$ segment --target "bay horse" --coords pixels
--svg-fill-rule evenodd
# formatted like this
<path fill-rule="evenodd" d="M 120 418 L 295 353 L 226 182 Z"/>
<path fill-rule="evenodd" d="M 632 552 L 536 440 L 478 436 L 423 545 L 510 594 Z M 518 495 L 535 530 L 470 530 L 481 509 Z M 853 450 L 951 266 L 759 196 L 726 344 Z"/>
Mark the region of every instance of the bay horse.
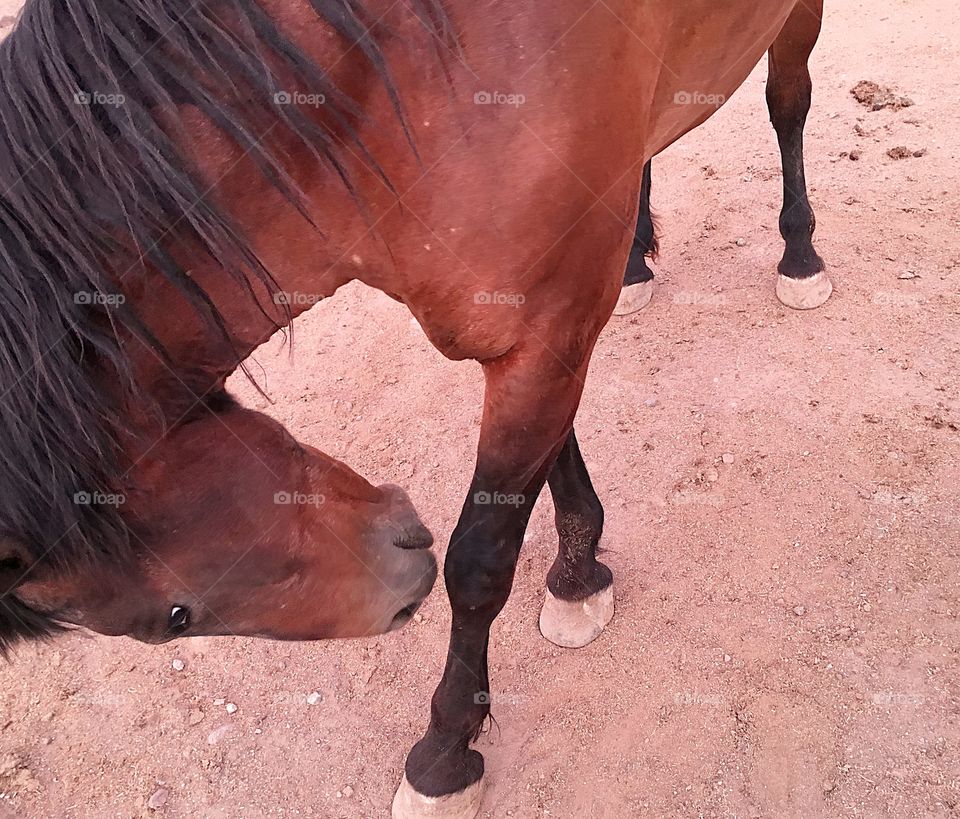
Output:
<path fill-rule="evenodd" d="M 471 817 L 479 810 L 484 759 L 471 746 L 489 712 L 487 653 L 490 626 L 509 596 L 527 520 L 543 485 L 550 484 L 560 548 L 548 578 L 540 631 L 559 646 L 580 647 L 595 639 L 614 613 L 612 574 L 595 556 L 604 518 L 572 429 L 593 347 L 617 303 L 637 224 L 645 166 L 658 152 L 711 115 L 770 48 L 769 101 L 784 154 L 786 256 L 781 264 L 781 294 L 800 305 L 823 297 L 825 276 L 811 243 L 813 220 L 803 185 L 802 126 L 811 99 L 807 59 L 820 31 L 821 2 L 721 0 L 606 0 L 598 4 L 448 0 L 29 0 L 13 33 L 0 46 L 0 369 L 0 649 L 74 625 L 154 643 L 191 635 L 230 634 L 299 640 L 377 634 L 402 626 L 431 589 L 437 572 L 429 535 L 402 489 L 370 482 L 226 395 L 224 381 L 260 343 L 348 281 L 359 280 L 403 302 L 444 356 L 481 363 L 486 391 L 475 470 L 443 567 L 453 615 L 448 657 L 423 738 L 411 750 L 392 810 L 396 817 Z"/>

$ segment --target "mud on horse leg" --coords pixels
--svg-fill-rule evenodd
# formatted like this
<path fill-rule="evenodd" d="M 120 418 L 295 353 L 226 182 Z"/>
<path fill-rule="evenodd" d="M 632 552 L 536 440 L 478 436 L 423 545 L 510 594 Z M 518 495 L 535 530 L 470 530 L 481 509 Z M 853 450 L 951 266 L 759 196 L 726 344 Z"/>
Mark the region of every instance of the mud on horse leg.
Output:
<path fill-rule="evenodd" d="M 484 765 L 482 755 L 469 747 L 490 710 L 487 652 L 490 627 L 509 597 L 524 532 L 535 501 L 569 435 L 582 391 L 588 358 L 607 313 L 588 333 L 571 335 L 571 350 L 548 350 L 536 341 L 484 366 L 486 386 L 477 468 L 446 558 L 445 578 L 453 613 L 450 647 L 443 677 L 432 699 L 430 724 L 424 737 L 415 745 L 407 759 L 404 778 L 393 804 L 393 816 L 399 819 L 428 817 L 472 818 L 479 808 Z"/>
<path fill-rule="evenodd" d="M 798 4 L 769 51 L 769 75 L 766 94 L 772 123 L 776 131 L 782 156 L 784 199 L 780 220 L 780 230 L 786 244 L 784 256 L 780 263 L 777 296 L 783 304 L 795 309 L 812 309 L 824 304 L 832 293 L 832 283 L 824 271 L 825 265 L 814 249 L 812 239 L 816 223 L 815 216 L 808 200 L 804 169 L 803 132 L 811 101 L 812 84 L 807 62 L 820 34 L 823 3 L 819 2 Z"/>
<path fill-rule="evenodd" d="M 560 542 L 558 555 L 548 575 L 546 599 L 540 618 L 540 632 L 555 645 L 571 648 L 582 647 L 593 641 L 610 621 L 614 613 L 613 577 L 609 568 L 596 560 L 596 549 L 602 533 L 604 517 L 603 507 L 593 488 L 574 433 L 572 429 L 549 477 L 549 484 L 554 499 L 556 524 Z"/>
<path fill-rule="evenodd" d="M 615 315 L 627 315 L 638 311 L 645 307 L 652 298 L 654 274 L 646 262 L 648 257 L 655 259 L 658 251 L 658 243 L 655 232 L 655 225 L 651 210 L 652 163 L 648 162 L 644 168 L 641 187 L 639 216 L 620 297 L 614 312 Z"/>

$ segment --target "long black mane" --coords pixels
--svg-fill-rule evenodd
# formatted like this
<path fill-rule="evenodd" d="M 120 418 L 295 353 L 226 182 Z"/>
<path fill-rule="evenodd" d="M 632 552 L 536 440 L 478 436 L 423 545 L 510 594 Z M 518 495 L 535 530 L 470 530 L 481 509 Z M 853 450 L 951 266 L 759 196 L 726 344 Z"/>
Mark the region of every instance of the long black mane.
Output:
<path fill-rule="evenodd" d="M 29 0 L 14 31 L 0 46 L 0 513 L 0 536 L 16 539 L 35 561 L 46 561 L 63 571 L 97 560 L 121 559 L 130 549 L 128 529 L 116 506 L 83 501 L 117 492 L 124 467 L 116 440 L 123 413 L 104 393 L 93 373 L 112 373 L 125 384 L 130 370 L 120 337 L 131 333 L 156 348 L 152 335 L 116 295 L 117 283 L 104 276 L 103 260 L 138 247 L 132 274 L 149 267 L 170 280 L 197 311 L 227 336 L 217 309 L 168 252 L 173 238 L 202 248 L 250 291 L 257 280 L 272 287 L 270 275 L 179 153 L 156 114 L 186 103 L 197 107 L 254 159 L 266 178 L 299 206 L 302 201 L 296 182 L 285 174 L 273 129 L 278 125 L 349 182 L 338 159 L 338 140 L 292 105 L 276 105 L 281 73 L 326 98 L 325 115 L 342 139 L 352 139 L 361 110 L 279 30 L 257 0 Z M 319 18 L 335 30 L 389 89 L 398 115 L 403 113 L 380 48 L 385 35 L 356 0 L 309 0 Z M 54 619 L 32 611 L 9 593 L 0 598 L 0 653 L 19 638 L 43 636 L 58 628 Z M 441 0 L 414 0 L 414 13 L 442 39 L 449 35 Z"/>

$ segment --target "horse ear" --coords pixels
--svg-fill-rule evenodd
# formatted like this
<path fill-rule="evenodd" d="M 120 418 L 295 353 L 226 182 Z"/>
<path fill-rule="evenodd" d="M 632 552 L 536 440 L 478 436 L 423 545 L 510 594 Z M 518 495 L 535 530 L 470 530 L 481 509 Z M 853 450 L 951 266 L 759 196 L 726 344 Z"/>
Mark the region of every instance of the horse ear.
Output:
<path fill-rule="evenodd" d="M 0 598 L 15 589 L 25 580 L 33 563 L 32 557 L 23 545 L 15 539 L 0 535 Z"/>

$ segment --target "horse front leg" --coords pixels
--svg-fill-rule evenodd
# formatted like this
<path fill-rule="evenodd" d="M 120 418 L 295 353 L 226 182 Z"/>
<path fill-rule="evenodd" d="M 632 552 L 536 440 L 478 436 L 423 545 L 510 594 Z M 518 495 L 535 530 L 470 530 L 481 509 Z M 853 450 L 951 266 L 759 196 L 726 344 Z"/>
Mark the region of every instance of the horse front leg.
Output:
<path fill-rule="evenodd" d="M 414 747 L 406 760 L 405 777 L 393 803 L 393 815 L 399 819 L 419 819 L 429 816 L 472 818 L 479 808 L 484 765 L 482 755 L 468 746 L 476 738 L 490 709 L 487 652 L 490 626 L 508 599 L 527 522 L 540 491 L 571 430 L 596 333 L 574 333 L 572 350 L 551 343 L 552 351 L 536 340 L 484 365 L 486 390 L 477 464 L 471 486 L 447 554 L 444 573 L 453 614 L 449 651 L 443 676 L 432 700 L 430 724 L 423 738 Z"/>
<path fill-rule="evenodd" d="M 784 305 L 796 309 L 812 309 L 824 304 L 832 293 L 832 283 L 824 271 L 825 265 L 815 250 L 812 242 L 816 221 L 808 199 L 804 168 L 803 133 L 811 102 L 812 83 L 807 63 L 820 34 L 823 6 L 822 0 L 798 4 L 769 51 L 769 72 L 766 95 L 772 123 L 776 131 L 782 156 L 784 196 L 779 228 L 785 241 L 785 253 L 780 263 L 777 296 Z"/>

